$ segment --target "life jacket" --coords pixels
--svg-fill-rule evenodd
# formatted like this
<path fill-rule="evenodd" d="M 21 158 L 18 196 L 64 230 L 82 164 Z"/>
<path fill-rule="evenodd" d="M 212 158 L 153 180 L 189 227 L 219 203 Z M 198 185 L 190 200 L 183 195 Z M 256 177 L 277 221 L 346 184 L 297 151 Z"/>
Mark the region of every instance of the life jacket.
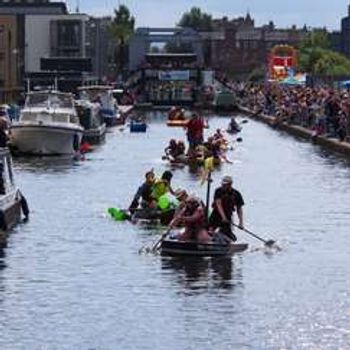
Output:
<path fill-rule="evenodd" d="M 160 197 L 164 195 L 165 193 L 169 192 L 169 184 L 167 180 L 159 179 L 157 180 L 156 180 L 153 186 L 152 195 L 153 198 L 158 201 Z"/>

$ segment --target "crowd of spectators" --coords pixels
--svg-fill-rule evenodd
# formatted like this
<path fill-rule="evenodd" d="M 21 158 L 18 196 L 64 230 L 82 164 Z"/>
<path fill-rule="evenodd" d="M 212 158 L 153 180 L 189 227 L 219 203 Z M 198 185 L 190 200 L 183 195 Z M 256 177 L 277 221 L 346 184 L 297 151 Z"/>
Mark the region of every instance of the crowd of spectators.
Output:
<path fill-rule="evenodd" d="M 271 83 L 260 84 L 232 82 L 226 79 L 221 81 L 229 88 L 235 92 L 240 101 L 241 105 L 248 108 L 254 113 L 262 113 L 266 115 L 275 117 L 276 124 L 284 122 L 291 124 L 298 125 L 312 130 L 314 136 L 323 136 L 333 138 L 337 138 L 341 141 L 350 142 L 350 91 L 343 89 L 338 89 L 326 87 L 287 86 Z"/>

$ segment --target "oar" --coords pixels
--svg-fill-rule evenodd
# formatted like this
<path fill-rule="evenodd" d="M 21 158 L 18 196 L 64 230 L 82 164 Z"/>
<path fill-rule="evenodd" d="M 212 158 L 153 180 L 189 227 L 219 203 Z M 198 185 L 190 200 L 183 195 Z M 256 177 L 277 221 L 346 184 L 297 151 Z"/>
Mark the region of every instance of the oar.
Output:
<path fill-rule="evenodd" d="M 169 225 L 168 229 L 163 233 L 161 237 L 154 245 L 151 249 L 152 252 L 156 252 L 159 248 L 160 245 L 163 241 L 168 235 L 171 231 L 173 227 L 172 227 L 174 219 Z"/>
<path fill-rule="evenodd" d="M 184 213 L 186 208 L 184 208 L 178 212 L 173 218 L 169 225 L 168 229 L 163 233 L 161 237 L 154 245 L 151 250 L 152 252 L 156 252 L 159 248 L 160 245 L 163 241 L 166 238 L 173 228 L 173 226 L 177 219 Z"/>
<path fill-rule="evenodd" d="M 276 243 L 274 240 L 266 240 L 260 237 L 254 233 L 250 231 L 247 229 L 240 227 L 240 226 L 233 223 L 232 224 L 232 225 L 249 234 L 259 240 L 263 242 L 266 246 L 271 247 Z"/>

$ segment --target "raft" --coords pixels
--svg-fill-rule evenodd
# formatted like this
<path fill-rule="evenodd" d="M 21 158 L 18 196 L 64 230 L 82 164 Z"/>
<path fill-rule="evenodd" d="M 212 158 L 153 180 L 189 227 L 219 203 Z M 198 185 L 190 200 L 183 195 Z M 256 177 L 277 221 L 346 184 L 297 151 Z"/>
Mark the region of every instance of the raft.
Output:
<path fill-rule="evenodd" d="M 141 122 L 131 121 L 130 126 L 130 132 L 135 133 L 137 133 L 146 132 L 147 128 L 147 124 L 145 122 Z"/>
<path fill-rule="evenodd" d="M 183 119 L 185 120 L 168 120 L 167 122 L 167 126 L 172 127 L 186 127 L 189 121 L 188 119 Z"/>
<path fill-rule="evenodd" d="M 174 216 L 175 210 L 171 210 L 163 211 L 157 209 L 153 210 L 147 209 L 139 209 L 132 215 L 131 220 L 131 221 L 135 223 L 154 224 L 152 223 L 158 224 L 158 223 L 164 226 L 168 226 L 172 220 Z"/>
<path fill-rule="evenodd" d="M 186 155 L 185 157 L 181 157 L 174 159 L 164 158 L 162 159 L 167 159 L 171 165 L 181 165 L 198 166 L 204 166 L 204 160 L 202 159 L 188 158 Z M 221 164 L 221 160 L 219 159 L 215 159 L 214 162 L 214 166 L 220 166 Z"/>
<path fill-rule="evenodd" d="M 243 243 L 239 244 L 233 243 L 227 244 L 211 243 L 205 244 L 193 241 L 188 241 L 184 242 L 170 239 L 166 239 L 161 243 L 160 250 L 161 255 L 168 256 L 197 256 L 201 257 L 210 256 L 222 256 L 233 255 L 231 254 L 242 252 L 248 249 L 248 244 Z"/>
<path fill-rule="evenodd" d="M 227 133 L 232 134 L 236 134 L 241 132 L 241 128 L 238 128 L 234 129 L 228 128 L 226 131 Z"/>

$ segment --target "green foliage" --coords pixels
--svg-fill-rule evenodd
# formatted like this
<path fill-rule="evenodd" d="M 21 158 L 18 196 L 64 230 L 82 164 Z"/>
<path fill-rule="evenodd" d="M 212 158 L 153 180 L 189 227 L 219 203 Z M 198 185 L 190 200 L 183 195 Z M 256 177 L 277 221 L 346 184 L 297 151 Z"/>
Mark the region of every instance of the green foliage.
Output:
<path fill-rule="evenodd" d="M 135 22 L 135 18 L 131 14 L 127 6 L 121 4 L 117 9 L 114 9 L 114 17 L 109 27 L 109 31 L 111 35 L 116 41 L 118 45 L 114 57 L 116 65 L 118 68 L 118 70 L 123 72 L 125 64 L 127 60 L 127 52 L 126 48 L 129 40 L 131 36 L 134 32 Z"/>
<path fill-rule="evenodd" d="M 256 82 L 264 80 L 265 76 L 265 71 L 264 67 L 258 67 L 254 69 L 253 69 L 249 75 L 247 79 L 249 81 Z"/>
<path fill-rule="evenodd" d="M 299 69 L 310 74 L 319 75 L 328 75 L 333 76 L 350 74 L 350 60 L 343 55 L 329 49 L 330 44 L 326 30 L 314 30 L 307 35 L 300 48 L 299 59 Z"/>
<path fill-rule="evenodd" d="M 307 34 L 301 46 L 300 50 L 311 48 L 316 48 L 329 49 L 330 47 L 330 43 L 327 31 L 323 29 L 315 29 L 313 30 Z"/>
<path fill-rule="evenodd" d="M 212 16 L 211 15 L 204 12 L 198 7 L 192 7 L 189 12 L 185 12 L 182 16 L 178 24 L 178 26 L 192 28 L 198 31 L 211 31 L 213 28 Z"/>
<path fill-rule="evenodd" d="M 127 6 L 123 5 L 119 5 L 118 9 L 114 9 L 114 17 L 110 25 L 109 30 L 112 36 L 117 40 L 118 44 L 122 45 L 126 44 L 132 34 L 133 34 L 135 25 L 135 18 L 131 14 Z"/>

